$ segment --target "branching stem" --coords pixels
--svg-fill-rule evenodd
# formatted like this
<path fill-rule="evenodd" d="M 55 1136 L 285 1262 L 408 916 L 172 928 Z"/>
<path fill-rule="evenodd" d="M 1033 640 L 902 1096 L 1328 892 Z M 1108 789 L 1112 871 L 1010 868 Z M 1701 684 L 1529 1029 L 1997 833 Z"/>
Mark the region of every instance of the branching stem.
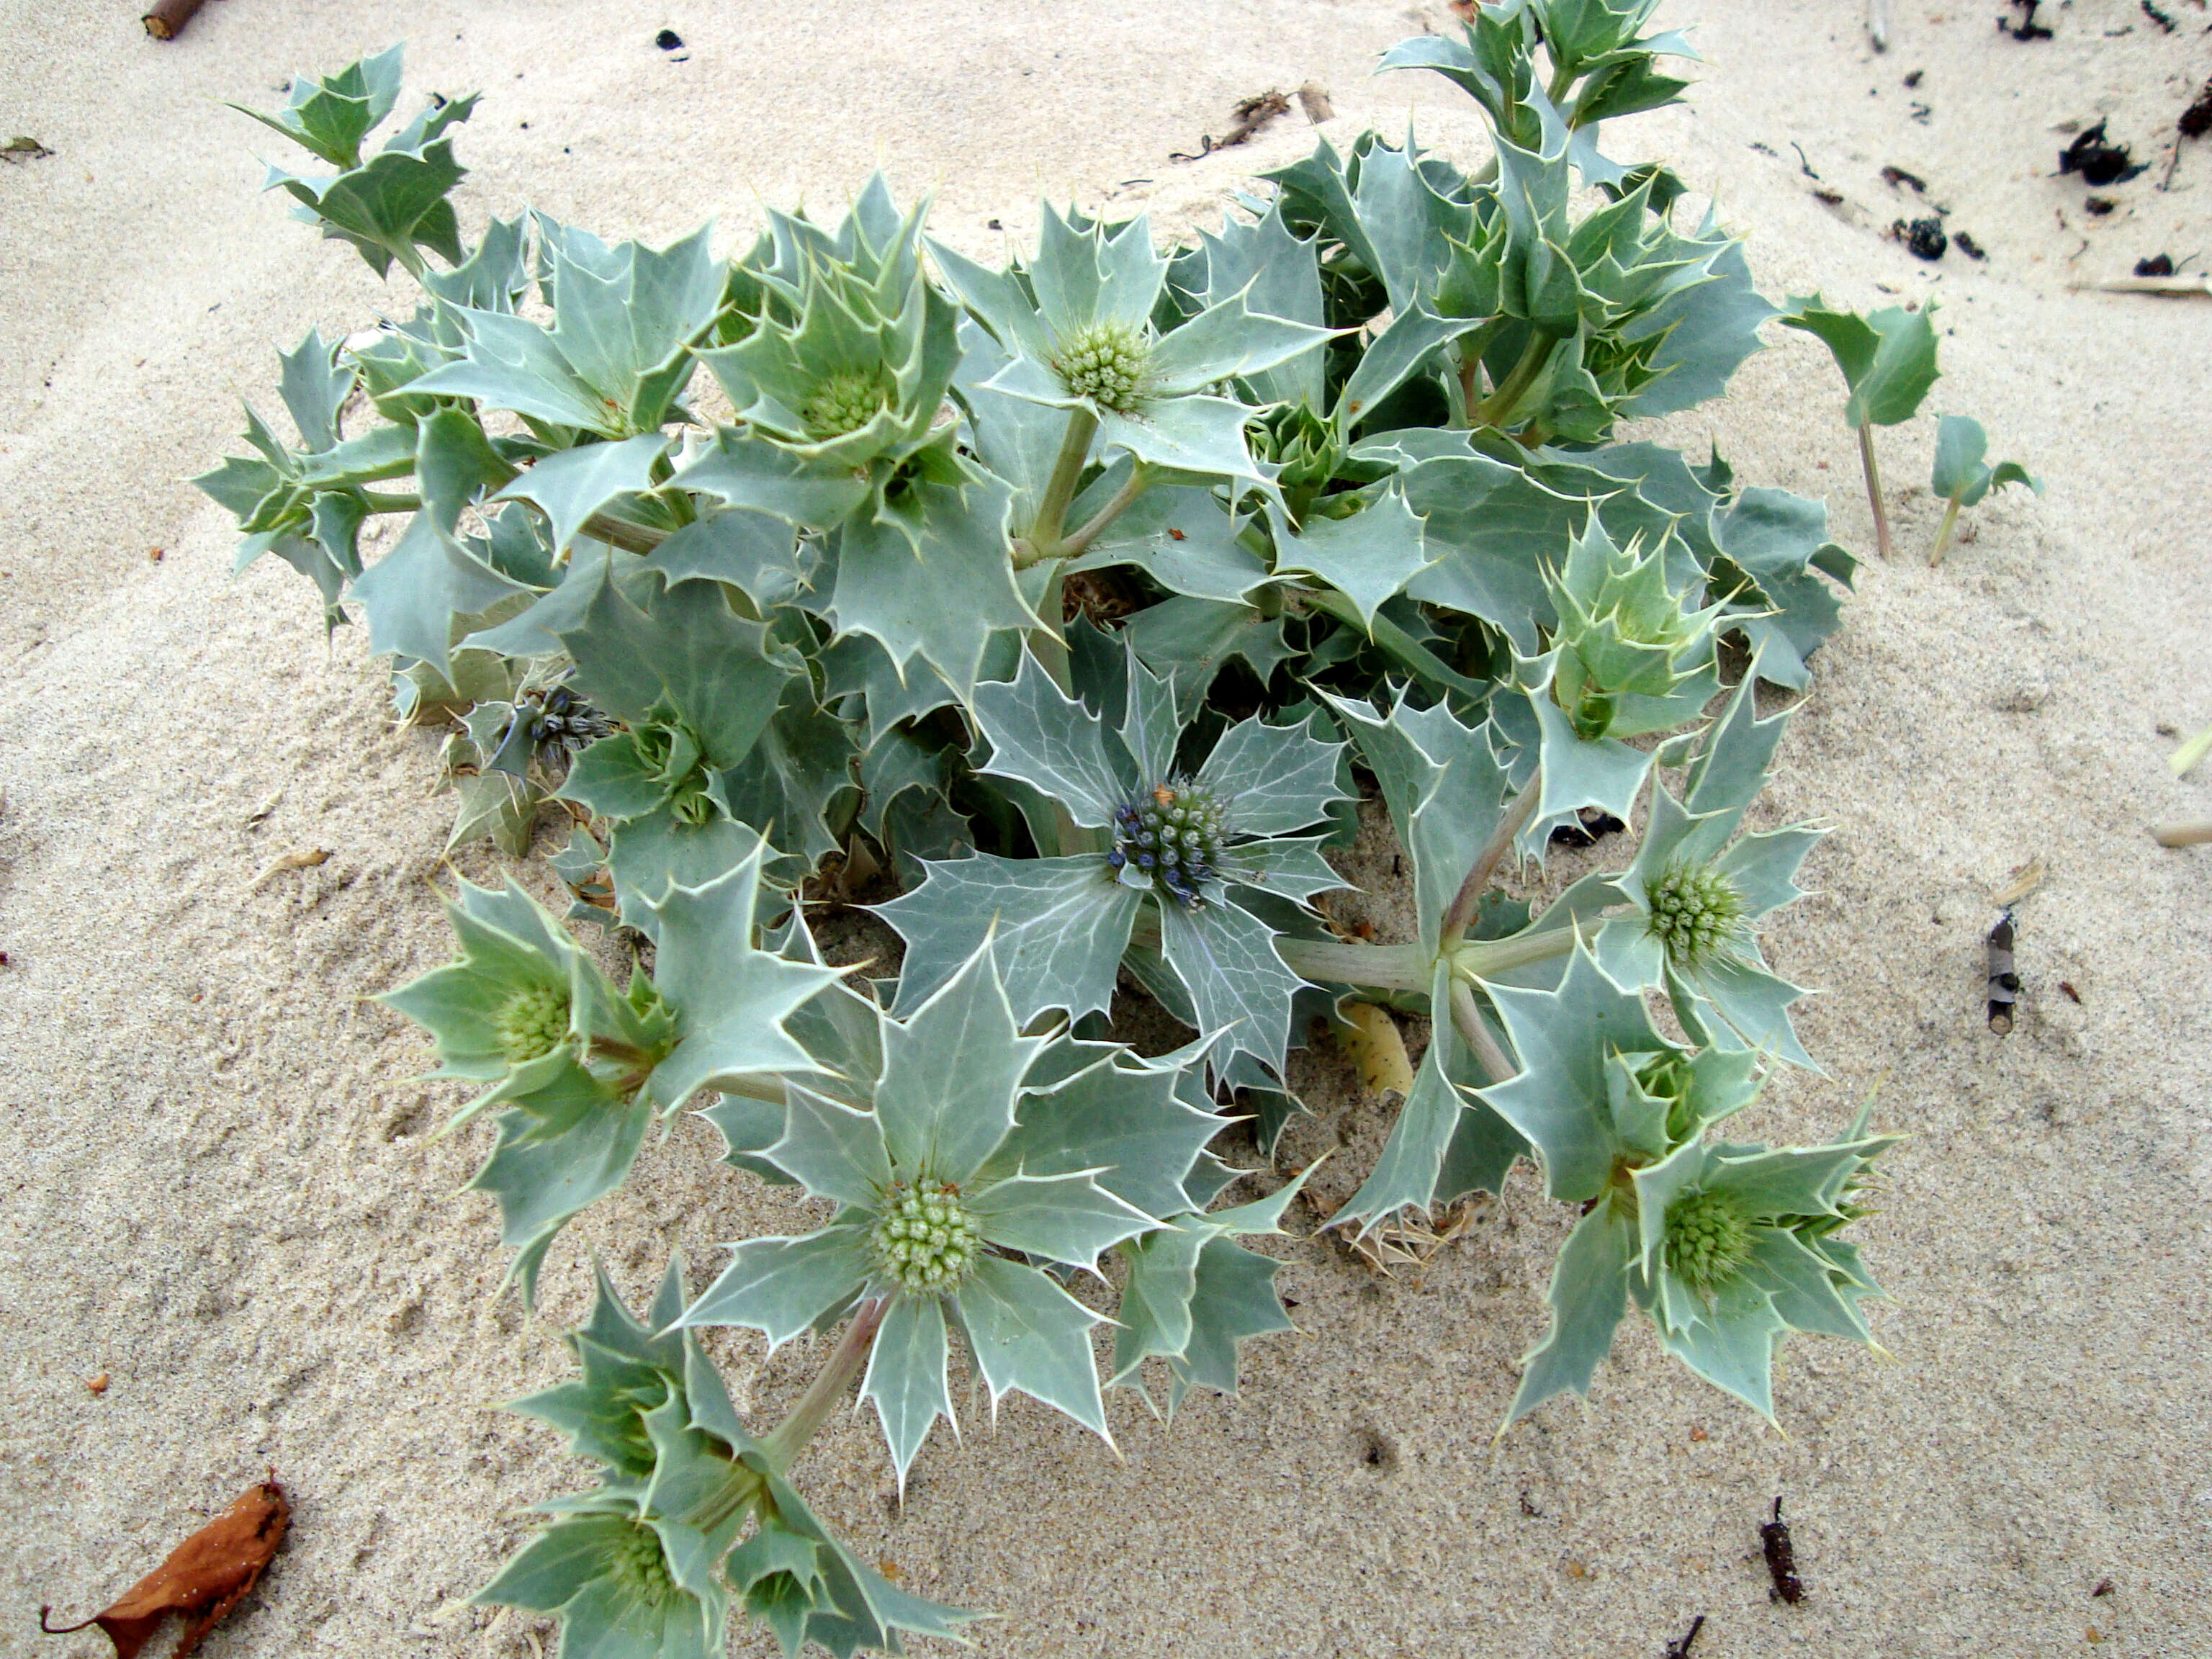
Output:
<path fill-rule="evenodd" d="M 1499 425 L 1502 417 L 1510 413 L 1547 362 L 1555 343 L 1550 335 L 1539 329 L 1533 330 L 1520 357 L 1502 383 L 1484 400 L 1468 410 L 1469 426 L 1475 428 Z"/>
<path fill-rule="evenodd" d="M 861 1303 L 827 1362 L 781 1423 L 763 1439 L 763 1445 L 772 1465 L 780 1472 L 787 1468 L 864 1370 L 872 1344 L 890 1304 L 888 1297 L 874 1297 Z"/>
<path fill-rule="evenodd" d="M 1134 465 L 1130 476 L 1094 516 L 1060 543 L 1055 556 L 1070 558 L 1080 555 L 1116 519 L 1150 487 L 1151 480 L 1146 468 L 1140 465 Z"/>
<path fill-rule="evenodd" d="M 1502 1083 L 1519 1070 L 1493 1036 L 1475 1004 L 1471 988 L 1465 981 L 1455 978 L 1450 986 L 1449 994 L 1453 1024 L 1471 1049 L 1493 1084 Z"/>
<path fill-rule="evenodd" d="M 1279 937 L 1275 945 L 1286 966 L 1303 977 L 1318 983 L 1345 984 L 1382 991 L 1425 992 L 1430 988 L 1434 962 L 1418 945 L 1376 945 L 1346 941 L 1312 940 Z"/>
<path fill-rule="evenodd" d="M 1876 532 L 1878 551 L 1886 562 L 1893 557 L 1893 542 L 1872 436 L 1872 422 L 1863 420 L 1858 428 L 1858 438 L 1863 471 Z"/>
<path fill-rule="evenodd" d="M 1500 820 L 1474 860 L 1443 919 L 1439 936 L 1440 951 L 1449 952 L 1458 948 L 1495 872 L 1534 813 L 1540 792 L 1541 771 L 1533 777 Z"/>
<path fill-rule="evenodd" d="M 1086 409 L 1070 410 L 1061 447 L 1038 505 L 1036 515 L 1027 536 L 1015 544 L 1013 561 L 1016 569 L 1025 568 L 1043 558 L 1060 556 L 1065 515 L 1077 491 L 1097 428 L 1097 418 Z"/>

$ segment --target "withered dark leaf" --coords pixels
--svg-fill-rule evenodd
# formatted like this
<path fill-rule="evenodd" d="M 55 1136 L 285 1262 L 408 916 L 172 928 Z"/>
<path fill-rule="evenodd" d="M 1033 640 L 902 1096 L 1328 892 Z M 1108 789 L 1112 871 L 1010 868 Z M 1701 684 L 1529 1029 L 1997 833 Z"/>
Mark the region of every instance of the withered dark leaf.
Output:
<path fill-rule="evenodd" d="M 252 1590 L 283 1540 L 289 1520 L 289 1505 L 272 1472 L 271 1478 L 246 1490 L 225 1510 L 180 1544 L 164 1562 L 109 1607 L 77 1625 L 58 1627 L 47 1624 L 48 1607 L 40 1608 L 40 1628 L 47 1633 L 70 1633 L 96 1624 L 112 1642 L 117 1659 L 135 1659 L 167 1616 L 179 1613 L 189 1622 L 174 1651 L 175 1659 L 187 1659 L 204 1637 Z"/>

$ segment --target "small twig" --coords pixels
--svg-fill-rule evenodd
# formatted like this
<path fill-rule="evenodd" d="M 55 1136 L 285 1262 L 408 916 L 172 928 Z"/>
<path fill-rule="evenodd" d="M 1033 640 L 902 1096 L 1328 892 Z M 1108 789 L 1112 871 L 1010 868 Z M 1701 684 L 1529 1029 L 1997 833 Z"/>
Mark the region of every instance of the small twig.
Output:
<path fill-rule="evenodd" d="M 281 872 L 318 866 L 328 860 L 331 856 L 330 851 L 318 847 L 293 851 L 279 857 L 261 872 L 249 886 L 248 891 L 258 890 L 270 880 Z"/>
<path fill-rule="evenodd" d="M 1670 1640 L 1663 1659 L 1689 1659 L 1690 1650 L 1706 1620 L 1705 1615 L 1701 1614 L 1695 1617 L 1687 1632 L 1678 1642 Z"/>
<path fill-rule="evenodd" d="M 201 7 L 204 0 L 155 0 L 150 8 L 143 15 L 143 21 L 147 33 L 155 40 L 166 41 L 174 40 Z"/>
<path fill-rule="evenodd" d="M 2195 845 L 2212 844 L 2212 819 L 2196 821 L 2168 821 L 2153 826 L 2153 834 L 2159 844 L 2170 848 L 2182 848 Z"/>

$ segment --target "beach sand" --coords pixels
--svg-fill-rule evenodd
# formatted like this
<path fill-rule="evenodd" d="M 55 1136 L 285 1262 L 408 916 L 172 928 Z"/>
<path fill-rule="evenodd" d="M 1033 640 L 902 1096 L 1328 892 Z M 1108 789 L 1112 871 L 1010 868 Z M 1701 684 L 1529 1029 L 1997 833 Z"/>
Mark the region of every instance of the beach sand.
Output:
<path fill-rule="evenodd" d="M 1856 8 L 1706 0 L 1675 9 L 1708 58 L 1688 106 L 1610 129 L 1614 155 L 1664 157 L 1748 235 L 1761 288 L 1860 306 L 1940 299 L 1946 373 L 1928 407 L 1973 415 L 2050 486 L 1990 498 L 1941 569 L 1925 567 L 1933 416 L 1881 435 L 1901 556 L 1879 563 L 1836 375 L 1818 344 L 1776 329 L 1724 403 L 1650 434 L 1729 457 L 1740 479 L 1826 498 L 1837 537 L 1870 561 L 1787 741 L 1763 822 L 1815 816 L 1834 826 L 1769 948 L 1781 972 L 1823 988 L 1800 1024 L 1830 1075 L 1783 1077 L 1744 1125 L 1747 1139 L 1825 1136 L 1879 1085 L 1878 1125 L 1906 1133 L 1864 1248 L 1896 1301 L 1875 1316 L 1892 1363 L 1844 1345 L 1792 1341 L 1778 1367 L 1778 1433 L 1625 1329 L 1587 1408 L 1559 1401 L 1492 1443 L 1571 1215 L 1526 1170 L 1423 1271 L 1382 1279 L 1329 1238 L 1275 1241 L 1303 1334 L 1254 1344 L 1241 1398 L 1193 1398 L 1170 1428 L 1125 1395 L 1111 1413 L 1118 1452 L 1025 1399 L 933 1442 L 900 1504 L 872 1420 L 841 1420 L 799 1466 L 799 1482 L 865 1556 L 892 1561 L 909 1589 L 1001 1615 L 975 1632 L 983 1655 L 1159 1659 L 1494 1655 L 1653 1659 L 1705 1614 L 1694 1657 L 2211 1652 L 2212 849 L 2161 850 L 2153 818 L 2212 816 L 2212 766 L 2176 784 L 2165 757 L 2212 714 L 2212 602 L 2203 437 L 2212 389 L 2212 302 L 2070 290 L 2155 253 L 2212 253 L 2212 142 L 2191 145 L 2160 191 L 2174 119 L 2212 70 L 2200 0 L 2164 0 L 2173 33 L 2123 0 L 2045 8 L 2055 40 L 2019 43 L 1992 28 L 1993 5 L 1901 8 L 1887 56 L 1869 50 Z M 101 1638 L 39 1638 L 31 1610 L 83 1617 L 272 1465 L 296 1505 L 285 1552 L 204 1655 L 527 1656 L 550 1624 L 465 1603 L 527 1529 L 526 1505 L 586 1483 L 551 1431 L 491 1408 L 568 1374 L 557 1332 L 586 1308 L 592 1252 L 637 1296 L 680 1244 L 701 1283 L 727 1240 L 808 1224 L 805 1208 L 713 1163 L 713 1132 L 687 1119 L 555 1248 L 538 1318 L 505 1295 L 491 1202 L 459 1195 L 491 1132 L 431 1139 L 454 1097 L 416 1083 L 428 1045 L 368 997 L 445 959 L 434 734 L 398 731 L 358 629 L 325 646 L 309 587 L 272 562 L 234 580 L 224 515 L 181 481 L 233 447 L 240 395 L 276 414 L 276 350 L 412 305 L 255 191 L 280 143 L 220 103 L 277 104 L 287 76 L 410 37 L 407 93 L 485 91 L 460 139 L 465 222 L 531 203 L 605 234 L 670 239 L 712 213 L 739 246 L 765 202 L 834 211 L 878 161 L 904 196 L 936 186 L 936 234 L 979 256 L 1030 234 L 1040 191 L 1183 236 L 1315 137 L 1296 113 L 1242 149 L 1180 163 L 1245 94 L 1322 82 L 1340 145 L 1370 120 L 1472 163 L 1482 151 L 1472 105 L 1433 77 L 1366 76 L 1422 13 L 1362 0 L 702 6 L 214 0 L 175 44 L 146 40 L 130 7 L 3 0 L 0 125 L 55 152 L 0 174 L 0 1651 L 85 1659 Z M 1302 1064 L 1316 1117 L 1285 1137 L 1286 1162 L 1339 1146 L 1320 1191 L 1340 1198 L 1389 1121 L 1333 1050 Z M 1992 1036 L 1981 996 L 1990 891 L 2033 859 L 2049 876 L 2020 909 L 2020 1026 Z M 2054 166 L 2069 131 L 2102 116 L 2154 166 L 2097 219 Z M 711 1334 L 740 1407 L 772 1413 L 804 1382 L 807 1356 Z M 1926 208 L 1882 167 L 1914 173 L 1989 256 L 1923 264 L 1883 233 Z M 1771 1604 L 1756 1528 L 1781 1494 L 1808 1595 Z"/>

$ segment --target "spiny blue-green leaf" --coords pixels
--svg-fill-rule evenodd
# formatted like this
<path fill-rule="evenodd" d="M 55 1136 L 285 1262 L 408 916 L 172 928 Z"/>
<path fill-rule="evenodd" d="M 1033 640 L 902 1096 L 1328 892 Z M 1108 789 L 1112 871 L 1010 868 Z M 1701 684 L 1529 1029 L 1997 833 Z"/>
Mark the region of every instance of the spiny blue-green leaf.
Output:
<path fill-rule="evenodd" d="M 1723 628 L 1742 634 L 1759 662 L 1759 677 L 1801 691 L 1810 681 L 1805 661 L 1841 623 L 1841 605 L 1823 574 L 1848 589 L 1856 562 L 1827 538 L 1826 504 L 1776 489 L 1756 488 L 1744 490 L 1715 526 L 1723 557 L 1712 568 L 1713 598 L 1729 600 L 1733 607 Z"/>
<path fill-rule="evenodd" d="M 421 659 L 449 675 L 454 620 L 477 617 L 505 600 L 527 596 L 532 590 L 505 577 L 471 554 L 440 526 L 429 512 L 419 512 L 391 551 L 354 580 L 351 596 L 362 604 L 368 617 L 371 650 L 378 654 L 395 653 Z"/>
<path fill-rule="evenodd" d="M 1218 864 L 1224 880 L 1251 886 L 1304 904 L 1319 893 L 1349 886 L 1321 854 L 1328 837 L 1277 839 L 1233 845 L 1223 850 Z"/>
<path fill-rule="evenodd" d="M 811 678 L 799 673 L 787 681 L 781 704 L 750 749 L 718 782 L 720 798 L 732 817 L 768 834 L 773 845 L 806 873 L 843 843 L 858 787 L 852 768 L 860 757 L 860 732 L 852 724 L 817 702 Z M 787 863 L 779 863 L 774 872 L 780 884 L 798 880 Z"/>
<path fill-rule="evenodd" d="M 1434 1201 L 1440 1170 L 1468 1104 L 1446 1061 L 1455 1055 L 1458 1039 L 1450 1026 L 1448 999 L 1451 972 L 1448 964 L 1438 964 L 1432 986 L 1432 1005 L 1437 1012 L 1430 1046 L 1416 1072 L 1413 1089 L 1404 1102 L 1374 1167 L 1334 1218 L 1338 1225 L 1358 1221 L 1362 1237 L 1391 1216 L 1408 1208 L 1425 1211 Z"/>
<path fill-rule="evenodd" d="M 585 444 L 544 457 L 497 493 L 496 500 L 526 500 L 541 509 L 550 523 L 555 552 L 565 551 L 592 515 L 627 494 L 645 491 L 653 486 L 653 466 L 666 448 L 666 441 L 658 431 L 615 442 Z"/>
<path fill-rule="evenodd" d="M 643 1522 L 620 1515 L 590 1514 L 558 1520 L 537 1534 L 472 1600 L 482 1606 L 513 1606 L 555 1615 L 561 1621 L 562 1653 L 611 1659 L 719 1659 L 723 1645 L 721 1613 L 700 1598 L 639 1576 L 635 1564 L 651 1533 Z M 652 1560 L 659 1561 L 658 1540 L 649 1547 Z"/>
<path fill-rule="evenodd" d="M 902 1492 L 908 1470 L 939 1416 L 955 1421 L 946 1382 L 948 1341 L 943 1299 L 933 1296 L 903 1295 L 892 1299 L 871 1351 L 861 1395 L 875 1403 L 893 1459 L 897 1482 Z"/>
<path fill-rule="evenodd" d="M 884 1029 L 884 1072 L 875 1091 L 875 1107 L 894 1165 L 902 1177 L 963 1185 L 1014 1127 L 1016 1092 L 1042 1039 L 1022 1037 L 991 954 L 979 949 L 953 977 L 907 1018 Z"/>
<path fill-rule="evenodd" d="M 799 599 L 811 580 L 810 563 L 789 522 L 746 508 L 708 513 L 677 531 L 644 558 L 644 568 L 658 572 L 671 584 L 697 578 L 719 581 L 740 590 L 760 612 Z"/>
<path fill-rule="evenodd" d="M 1136 613 L 1123 628 L 1144 663 L 1172 681 L 1182 719 L 1191 720 L 1223 667 L 1233 659 L 1243 659 L 1264 684 L 1295 653 L 1285 639 L 1282 616 L 1271 616 L 1255 606 L 1178 595 Z"/>
<path fill-rule="evenodd" d="M 874 1266 L 864 1217 L 841 1220 L 806 1237 L 755 1238 L 735 1244 L 731 1262 L 677 1322 L 686 1328 L 732 1324 L 761 1330 L 776 1347 L 844 1308 L 861 1290 Z"/>
<path fill-rule="evenodd" d="M 1195 487 L 1155 485 L 1114 520 L 1084 554 L 1066 564 L 1069 574 L 1115 566 L 1134 566 L 1173 593 L 1233 604 L 1242 601 L 1269 576 L 1266 562 L 1240 539 L 1239 526 L 1224 511 L 1210 490 Z M 1071 509 L 1070 521 L 1079 524 L 1103 505 L 1128 474 L 1127 462 L 1108 470 Z"/>
<path fill-rule="evenodd" d="M 272 114 L 234 104 L 230 106 L 276 131 L 342 169 L 359 165 L 361 141 L 391 112 L 400 90 L 404 46 L 397 44 L 380 53 L 360 59 L 326 76 L 294 76 L 286 106 Z"/>
<path fill-rule="evenodd" d="M 1543 1341 L 1524 1358 L 1522 1376 L 1500 1432 L 1550 1399 L 1569 1390 L 1586 1399 L 1597 1363 L 1607 1356 L 1627 1303 L 1629 1264 L 1635 1252 L 1635 1224 L 1610 1198 L 1581 1218 L 1554 1265 L 1547 1298 L 1552 1310 L 1550 1327 Z"/>
<path fill-rule="evenodd" d="M 727 872 L 700 886 L 673 884 L 661 896 L 645 899 L 657 945 L 655 982 L 678 1014 L 678 1042 L 652 1074 L 647 1091 L 665 1107 L 672 1110 L 718 1076 L 811 1067 L 805 1052 L 786 1030 L 784 1021 L 798 1006 L 840 976 L 836 969 L 792 961 L 758 949 L 753 941 L 763 848 L 753 853 Z"/>
<path fill-rule="evenodd" d="M 500 1114 L 495 1149 L 470 1184 L 495 1196 L 502 1210 L 502 1243 L 519 1252 L 510 1273 L 521 1285 L 526 1304 L 534 1304 L 538 1275 L 553 1238 L 569 1218 L 622 1186 L 653 1115 L 653 1105 L 641 1095 L 626 1099 L 562 1053 L 522 1068 L 513 1085 L 499 1095 L 507 1109 Z"/>
<path fill-rule="evenodd" d="M 1227 217 L 1219 234 L 1200 231 L 1205 274 L 1205 290 L 1194 295 L 1202 306 L 1215 305 L 1241 293 L 1249 309 L 1318 328 L 1325 324 L 1316 239 L 1298 239 L 1285 224 L 1279 199 L 1254 222 Z M 1267 369 L 1253 371 L 1245 377 L 1261 402 L 1321 403 L 1324 381 L 1323 354 L 1311 348 Z"/>
<path fill-rule="evenodd" d="M 892 1185 L 893 1175 L 881 1127 L 873 1115 L 842 1104 L 794 1082 L 787 1082 L 784 1128 L 781 1136 L 763 1155 L 805 1187 L 810 1194 L 862 1208 L 874 1207 Z"/>
<path fill-rule="evenodd" d="M 1338 784 L 1342 744 L 1316 740 L 1304 726 L 1270 726 L 1255 715 L 1238 723 L 1221 736 L 1199 771 L 1198 783 L 1229 801 L 1231 831 L 1243 836 L 1273 836 L 1312 827 L 1325 819 L 1330 805 L 1346 797 Z"/>
<path fill-rule="evenodd" d="M 1229 1121 L 1185 1103 L 1176 1093 L 1182 1070 L 1163 1062 L 1142 1063 L 1109 1046 L 1084 1044 L 1080 1051 L 1098 1055 L 1090 1065 L 1046 1087 L 1027 1087 L 1018 1101 L 1018 1127 L 979 1173 L 981 1179 L 1019 1170 L 1035 1177 L 1095 1171 L 1098 1186 L 1151 1217 L 1164 1218 L 1184 1208 L 1183 1185 L 1202 1149 Z"/>
<path fill-rule="evenodd" d="M 867 477 L 852 468 L 799 457 L 729 428 L 718 428 L 712 441 L 686 441 L 682 461 L 672 482 L 681 488 L 715 496 L 730 506 L 763 512 L 802 526 L 826 528 L 837 524 L 870 498 L 871 486 Z"/>
<path fill-rule="evenodd" d="M 1045 1175 L 1019 1170 L 988 1183 L 978 1178 L 966 1201 L 985 1239 L 991 1243 L 1076 1268 L 1097 1272 L 1097 1254 L 1154 1224 L 1153 1218 L 1103 1188 L 1088 1169 L 1079 1173 Z"/>
<path fill-rule="evenodd" d="M 1101 1319 L 1036 1268 L 994 1256 L 980 1257 L 954 1298 L 959 1318 L 995 1406 L 1009 1391 L 1018 1390 L 1061 1411 L 1109 1441 L 1088 1332 Z"/>
<path fill-rule="evenodd" d="M 1475 1091 L 1537 1148 L 1545 1170 L 1547 1194 L 1557 1200 L 1581 1202 L 1602 1194 L 1619 1160 L 1633 1151 L 1618 1135 L 1607 1103 L 1607 1063 L 1612 1054 L 1656 1052 L 1669 1047 L 1653 1026 L 1642 998 L 1625 992 L 1604 974 L 1591 954 L 1577 942 L 1559 988 L 1547 994 L 1500 986 L 1486 988 L 1507 1030 L 1522 1067 L 1516 1076 Z"/>
<path fill-rule="evenodd" d="M 1137 890 L 1115 881 L 1102 856 L 1090 854 L 1060 859 L 1009 860 L 986 854 L 945 862 L 924 861 L 924 884 L 877 910 L 907 941 L 896 1009 L 907 1012 L 941 986 L 988 939 L 1019 1021 L 1025 1023 L 1047 1007 L 1064 1007 L 1074 1018 L 1110 1008 L 1116 972 L 1141 901 Z"/>
<path fill-rule="evenodd" d="M 1024 652 L 1018 674 L 1012 682 L 988 682 L 975 687 L 973 709 L 993 751 L 984 773 L 1014 778 L 1042 790 L 1066 807 L 1075 824 L 1099 828 L 1109 824 L 1127 787 L 1110 762 L 1099 730 L 1078 703 L 1063 695 L 1033 655 Z"/>
<path fill-rule="evenodd" d="M 1310 518 L 1301 532 L 1277 526 L 1278 569 L 1306 572 L 1334 587 L 1352 601 L 1364 623 L 1371 628 L 1376 610 L 1437 560 L 1424 541 L 1421 521 L 1407 505 L 1402 489 L 1394 484 L 1364 510 L 1343 518 Z"/>
<path fill-rule="evenodd" d="M 847 525 L 840 538 L 831 610 L 839 634 L 866 634 L 879 641 L 905 678 L 915 658 L 924 659 L 966 701 L 972 694 L 991 633 L 1032 626 L 1034 621 L 1014 584 L 1006 548 L 1010 495 L 994 478 L 957 489 L 928 483 L 916 485 L 872 521 L 857 520 Z"/>
<path fill-rule="evenodd" d="M 1274 931 L 1235 901 L 1224 898 L 1190 910 L 1171 902 L 1159 904 L 1163 955 L 1190 997 L 1202 1031 L 1224 1030 L 1229 1047 L 1248 1053 L 1280 1075 L 1290 1032 L 1292 996 L 1304 981 L 1285 967 L 1274 945 Z"/>

